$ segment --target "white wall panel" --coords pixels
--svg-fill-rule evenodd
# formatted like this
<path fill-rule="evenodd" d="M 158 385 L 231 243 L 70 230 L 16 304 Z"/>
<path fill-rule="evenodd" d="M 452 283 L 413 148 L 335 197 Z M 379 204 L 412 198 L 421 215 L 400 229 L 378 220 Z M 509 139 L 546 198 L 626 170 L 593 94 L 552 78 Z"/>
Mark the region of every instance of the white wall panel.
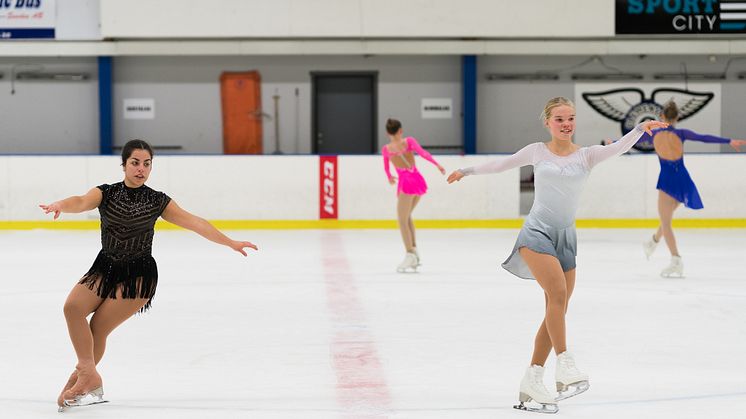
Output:
<path fill-rule="evenodd" d="M 655 184 L 650 185 L 647 169 L 647 161 L 652 159 L 657 162 L 654 156 L 646 155 L 642 156 L 622 156 L 605 161 L 599 164 L 592 170 L 582 195 L 577 214 L 578 218 L 643 218 L 648 206 L 647 193 L 650 189 L 654 189 Z M 650 216 L 650 218 L 657 217 L 657 213 Z"/>
<path fill-rule="evenodd" d="M 496 38 L 507 37 L 609 37 L 614 35 L 614 3 L 610 1 L 566 0 L 464 0 L 457 2 L 429 0 L 396 1 L 392 0 L 216 0 L 208 1 L 186 0 L 101 0 L 102 35 L 106 38 L 305 38 L 453 38 L 476 37 Z"/>
<path fill-rule="evenodd" d="M 208 219 L 247 220 L 314 220 L 318 218 L 318 157 L 311 156 L 156 156 L 148 186 L 165 192 L 188 211 Z M 0 161 L 0 220 L 49 220 L 37 206 L 73 195 L 80 195 L 99 184 L 119 182 L 123 177 L 118 157 L 80 156 L 29 157 L 25 156 L 1 156 Z M 468 177 L 456 184 L 448 185 L 444 178 L 430 163 L 418 159 L 418 166 L 429 184 L 429 191 L 415 211 L 415 219 L 519 219 L 519 188 L 518 169 L 499 174 Z M 582 219 L 656 218 L 658 162 L 654 155 L 629 155 L 605 161 L 594 169 L 584 191 L 577 216 Z M 687 165 L 705 203 L 705 209 L 698 211 L 680 208 L 675 218 L 746 218 L 746 184 L 740 181 L 746 174 L 746 155 L 691 155 L 686 157 Z M 339 156 L 339 211 L 342 220 L 396 219 L 396 190 L 387 183 L 380 156 Z M 435 156 L 448 172 L 505 156 Z M 63 214 L 65 220 L 95 219 L 99 216 L 95 210 L 85 214 Z"/>
<path fill-rule="evenodd" d="M 11 180 L 9 175 L 10 171 L 9 167 L 10 161 L 6 158 L 0 158 L 0 220 L 5 220 L 9 219 L 10 205 L 10 182 Z"/>
<path fill-rule="evenodd" d="M 58 0 L 56 3 L 57 14 L 55 35 L 55 39 L 68 41 L 73 40 L 102 40 L 100 22 L 100 0 Z"/>
<path fill-rule="evenodd" d="M 519 212 L 518 207 L 519 180 L 517 170 L 490 176 L 474 176 L 452 185 L 447 184 L 446 176 L 455 169 L 479 164 L 493 158 L 504 158 L 500 156 L 433 156 L 446 170 L 446 175 L 441 175 L 435 166 L 423 159 L 417 159 L 417 167 L 428 184 L 428 193 L 423 197 L 415 210 L 415 219 L 491 219 L 516 218 Z M 360 156 L 344 156 L 339 159 L 340 163 L 339 171 L 340 217 L 344 219 L 395 219 L 397 215 L 396 210 L 397 198 L 395 185 L 389 185 L 383 168 L 382 157 Z M 396 177 L 396 172 L 392 165 L 391 174 Z"/>
<path fill-rule="evenodd" d="M 685 157 L 685 163 L 698 189 L 704 205 L 704 209 L 697 211 L 686 209 L 677 209 L 677 216 L 689 218 L 746 218 L 746 170 L 746 160 L 743 155 L 728 154 L 714 159 L 707 155 L 689 155 Z"/>
<path fill-rule="evenodd" d="M 89 185 L 87 177 L 87 163 L 88 157 L 55 157 L 12 157 L 7 159 L 9 178 L 8 189 L 8 204 L 7 219 L 12 220 L 41 219 L 52 219 L 51 215 L 44 215 L 38 204 L 48 204 L 72 195 L 82 195 L 95 185 Z M 88 214 L 65 214 L 64 219 L 75 220 L 86 219 Z"/>

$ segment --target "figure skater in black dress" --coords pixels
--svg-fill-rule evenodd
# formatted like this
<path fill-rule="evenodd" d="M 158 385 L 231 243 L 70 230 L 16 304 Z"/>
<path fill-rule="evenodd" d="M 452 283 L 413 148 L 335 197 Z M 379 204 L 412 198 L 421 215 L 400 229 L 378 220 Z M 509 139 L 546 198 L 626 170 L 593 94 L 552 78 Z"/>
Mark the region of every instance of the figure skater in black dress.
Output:
<path fill-rule="evenodd" d="M 125 145 L 122 152 L 123 182 L 97 186 L 81 196 L 74 196 L 40 207 L 47 213 L 54 213 L 54 220 L 62 213 L 78 213 L 98 208 L 100 213 L 102 248 L 91 267 L 72 289 L 64 305 L 64 311 L 69 333 L 77 358 L 77 365 L 57 400 L 60 412 L 67 407 L 86 405 L 103 401 L 103 380 L 95 368 L 104 354 L 107 336 L 118 326 L 137 312 L 143 312 L 149 309 L 156 290 L 158 276 L 156 263 L 151 254 L 155 222 L 160 217 L 174 224 L 197 233 L 211 241 L 227 246 L 245 256 L 247 248 L 257 250 L 253 243 L 230 239 L 205 220 L 182 209 L 168 196 L 145 185 L 152 168 L 153 151 L 149 144 L 141 140 L 132 140 Z M 89 323 L 86 317 L 93 313 Z"/>

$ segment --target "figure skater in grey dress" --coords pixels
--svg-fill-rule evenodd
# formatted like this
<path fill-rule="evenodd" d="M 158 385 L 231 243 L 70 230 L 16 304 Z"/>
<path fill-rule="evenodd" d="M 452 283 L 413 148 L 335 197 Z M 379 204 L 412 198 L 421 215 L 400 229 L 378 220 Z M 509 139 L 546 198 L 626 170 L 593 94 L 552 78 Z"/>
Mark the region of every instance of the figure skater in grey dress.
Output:
<path fill-rule="evenodd" d="M 592 168 L 606 159 L 623 154 L 633 146 L 642 134 L 656 128 L 667 127 L 665 123 L 657 121 L 645 121 L 613 144 L 581 147 L 572 142 L 575 126 L 575 106 L 569 99 L 558 97 L 548 101 L 542 114 L 543 123 L 551 135 L 551 141 L 531 143 L 511 156 L 477 166 L 457 170 L 448 177 L 449 184 L 461 180 L 464 176 L 497 173 L 527 165 L 535 166 L 535 199 L 529 214 L 525 220 L 512 252 L 502 266 L 507 270 L 520 278 L 536 280 L 544 291 L 546 309 L 545 316 L 536 335 L 532 359 L 520 385 L 518 409 L 554 413 L 558 411 L 557 401 L 582 393 L 589 388 L 589 378 L 576 367 L 573 357 L 567 350 L 566 339 L 565 315 L 575 283 L 576 253 L 576 233 L 574 222 L 581 191 Z M 543 383 L 544 365 L 553 347 L 557 357 L 557 366 L 555 375 L 558 397 L 552 397 Z M 523 404 L 532 400 L 540 406 Z"/>

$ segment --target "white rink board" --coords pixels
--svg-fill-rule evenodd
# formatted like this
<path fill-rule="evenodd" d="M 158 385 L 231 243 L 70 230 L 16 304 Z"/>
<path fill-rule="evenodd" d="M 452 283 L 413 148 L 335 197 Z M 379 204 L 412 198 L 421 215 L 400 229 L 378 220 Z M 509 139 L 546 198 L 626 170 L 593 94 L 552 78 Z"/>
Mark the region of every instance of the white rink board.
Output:
<path fill-rule="evenodd" d="M 318 156 L 156 156 L 148 186 L 168 194 L 187 210 L 208 219 L 235 220 L 313 220 L 318 218 Z M 0 221 L 49 220 L 36 205 L 84 193 L 96 185 L 120 181 L 123 177 L 119 156 L 0 156 Z M 429 184 L 429 193 L 424 196 L 415 213 L 415 219 L 452 220 L 519 219 L 519 173 L 518 169 L 499 174 L 468 177 L 457 184 L 449 185 L 433 165 L 418 157 L 418 167 Z M 657 159 L 650 155 L 626 155 L 602 163 L 594 169 L 584 190 L 577 216 L 581 219 L 648 219 L 657 217 L 657 192 L 655 188 L 659 169 Z M 684 159 L 705 203 L 705 209 L 698 211 L 679 209 L 676 218 L 746 218 L 746 154 L 691 154 Z M 339 156 L 339 218 L 346 220 L 392 220 L 396 218 L 396 191 L 386 181 L 381 156 Z M 439 155 L 435 158 L 446 168 L 447 174 L 455 169 L 505 157 L 504 155 L 450 156 Z M 64 214 L 66 220 L 96 219 L 99 215 L 94 211 L 84 214 Z"/>

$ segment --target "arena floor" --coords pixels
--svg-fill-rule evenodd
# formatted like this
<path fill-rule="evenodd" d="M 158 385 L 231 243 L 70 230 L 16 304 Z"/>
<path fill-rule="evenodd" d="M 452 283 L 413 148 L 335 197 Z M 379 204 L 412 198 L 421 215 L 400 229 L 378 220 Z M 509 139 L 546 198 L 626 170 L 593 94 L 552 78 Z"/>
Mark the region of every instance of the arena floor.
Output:
<path fill-rule="evenodd" d="M 404 255 L 397 230 L 269 230 L 228 232 L 233 238 L 254 241 L 261 249 L 246 258 L 185 231 L 159 231 L 155 238 L 154 255 L 159 264 L 160 284 L 152 310 L 129 320 L 110 337 L 105 358 L 99 366 L 109 403 L 57 413 L 55 399 L 75 363 L 61 308 L 69 289 L 91 264 L 100 246 L 98 231 L 0 231 L 2 282 L 0 293 L 0 417 L 6 418 L 212 418 L 529 418 L 537 414 L 514 410 L 520 379 L 530 359 L 533 336 L 542 318 L 544 300 L 538 284 L 513 277 L 498 266 L 511 249 L 518 230 L 462 230 L 418 230 L 422 265 L 418 274 L 397 274 L 394 269 Z M 580 229 L 577 284 L 568 315 L 568 342 L 580 368 L 591 376 L 590 391 L 561 403 L 559 415 L 568 418 L 735 418 L 746 404 L 746 230 L 679 229 L 679 243 L 685 266 L 685 279 L 663 279 L 657 274 L 669 261 L 663 247 L 647 262 L 640 244 L 651 230 Z M 554 361 L 550 358 L 546 383 L 552 389 Z"/>

